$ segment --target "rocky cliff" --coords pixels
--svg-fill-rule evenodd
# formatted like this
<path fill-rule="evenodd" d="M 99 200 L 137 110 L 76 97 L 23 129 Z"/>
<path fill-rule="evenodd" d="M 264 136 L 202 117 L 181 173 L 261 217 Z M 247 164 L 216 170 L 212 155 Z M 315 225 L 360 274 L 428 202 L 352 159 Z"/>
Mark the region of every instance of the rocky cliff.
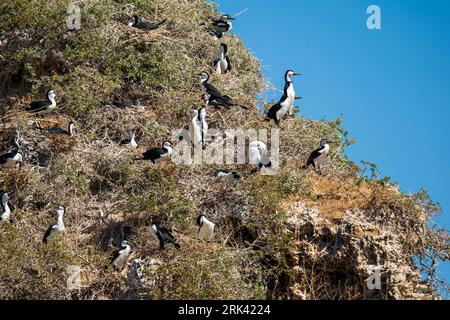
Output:
<path fill-rule="evenodd" d="M 213 6 L 202 0 L 92 0 L 80 1 L 81 29 L 68 31 L 67 24 L 69 1 L 43 0 L 3 0 L 0 5 L 0 153 L 10 150 L 12 138 L 18 131 L 25 161 L 20 168 L 0 168 L 0 187 L 10 195 L 11 221 L 0 226 L 0 299 L 256 299 L 437 299 L 446 285 L 436 277 L 436 264 L 448 258 L 448 233 L 429 225 L 430 218 L 440 210 L 423 191 L 409 196 L 399 192 L 396 185 L 366 174 L 346 157 L 344 149 L 353 143 L 339 121 L 317 121 L 299 116 L 286 118 L 280 126 L 280 167 L 275 175 L 254 174 L 250 165 L 228 165 L 242 176 L 234 183 L 218 181 L 212 172 L 218 165 L 179 165 L 170 161 L 156 165 L 136 160 L 146 149 L 171 139 L 173 130 L 187 128 L 193 110 L 203 105 L 198 73 L 210 70 L 221 41 L 228 45 L 233 68 L 229 74 L 212 76 L 212 83 L 239 105 L 228 110 L 208 107 L 208 127 L 223 131 L 230 129 L 273 129 L 276 125 L 265 121 L 261 108 L 270 106 L 256 97 L 268 86 L 261 75 L 259 61 L 247 51 L 238 35 L 228 34 L 219 42 L 205 28 L 219 14 Z M 336 141 L 322 170 L 302 169 L 309 154 L 323 137 Z M 160 250 L 149 229 L 150 223 L 160 223 L 170 229 L 181 245 L 181 249 Z M 43 233 L 55 220 L 55 207 L 64 204 L 66 230 L 47 245 L 42 244 Z M 57 109 L 33 115 L 25 111 L 31 101 L 41 100 L 50 87 L 57 93 Z M 216 223 L 216 235 L 211 243 L 198 240 L 195 219 L 202 212 Z M 118 273 L 110 265 L 111 254 L 126 238 L 132 249 L 125 268 Z M 162 28 L 148 33 L 126 25 L 134 13 L 150 21 L 168 20 Z M 143 102 L 143 108 L 116 108 L 113 101 L 138 98 Z M 65 127 L 72 120 L 77 128 L 73 137 L 49 133 L 48 129 Z M 137 150 L 124 149 L 119 142 L 135 131 L 139 146 Z"/>

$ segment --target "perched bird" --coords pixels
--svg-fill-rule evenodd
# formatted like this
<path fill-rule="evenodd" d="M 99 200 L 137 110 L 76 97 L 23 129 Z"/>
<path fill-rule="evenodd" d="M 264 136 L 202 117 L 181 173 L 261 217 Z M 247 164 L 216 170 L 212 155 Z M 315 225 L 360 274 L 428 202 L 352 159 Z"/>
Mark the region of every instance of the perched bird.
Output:
<path fill-rule="evenodd" d="M 4 167 L 15 166 L 19 165 L 24 162 L 23 161 L 23 153 L 21 149 L 20 148 L 16 148 L 16 149 L 10 152 L 8 152 L 0 156 L 0 167 Z"/>
<path fill-rule="evenodd" d="M 69 121 L 67 127 L 67 131 L 66 129 L 58 128 L 54 128 L 46 129 L 40 128 L 38 129 L 49 131 L 50 133 L 57 134 L 62 134 L 67 135 L 71 137 L 74 135 L 74 130 L 75 126 L 73 122 L 71 121 Z"/>
<path fill-rule="evenodd" d="M 113 101 L 113 105 L 119 108 L 124 108 L 128 107 L 141 108 L 142 106 L 142 102 L 139 100 L 141 99 L 135 98 L 137 99 L 129 100 L 115 100 Z"/>
<path fill-rule="evenodd" d="M 265 143 L 260 141 L 254 141 L 250 143 L 249 144 L 249 160 L 251 164 L 255 164 L 257 166 L 257 170 L 260 170 L 264 168 L 269 168 L 273 165 L 267 155 L 267 148 Z"/>
<path fill-rule="evenodd" d="M 154 223 L 151 227 L 151 229 L 152 233 L 155 239 L 159 241 L 160 247 L 160 249 L 164 249 L 163 250 L 167 247 L 174 247 L 180 250 L 180 246 L 176 241 L 173 235 L 165 228 L 159 225 L 155 224 Z"/>
<path fill-rule="evenodd" d="M 266 116 L 266 120 L 273 120 L 279 125 L 281 120 L 293 107 L 294 100 L 299 99 L 299 97 L 296 97 L 292 81 L 292 76 L 301 75 L 291 70 L 288 70 L 285 75 L 285 87 L 284 85 L 283 95 L 279 101 L 279 102 L 272 106 L 269 110 Z"/>
<path fill-rule="evenodd" d="M 212 239 L 214 235 L 214 231 L 215 225 L 214 223 L 207 219 L 205 215 L 199 215 L 196 220 L 197 225 L 199 226 L 198 235 L 199 238 L 208 241 Z"/>
<path fill-rule="evenodd" d="M 227 14 L 224 14 L 218 19 L 213 20 L 212 24 L 209 30 L 211 34 L 218 38 L 222 38 L 224 34 L 231 30 L 233 26 L 230 20 L 234 20 L 235 18 Z"/>
<path fill-rule="evenodd" d="M 47 100 L 43 101 L 35 101 L 31 102 L 30 106 L 27 110 L 27 111 L 32 112 L 37 112 L 45 110 L 51 110 L 55 108 L 56 108 L 56 103 L 55 99 L 56 95 L 53 90 L 48 90 L 46 94 Z"/>
<path fill-rule="evenodd" d="M 115 269 L 118 271 L 122 270 L 127 260 L 129 254 L 131 250 L 130 246 L 126 240 L 125 240 L 121 242 L 121 248 L 118 250 L 114 251 L 112 259 L 112 263 Z"/>
<path fill-rule="evenodd" d="M 57 222 L 49 227 L 44 235 L 43 239 L 43 243 L 46 244 L 57 234 L 61 233 L 65 231 L 65 226 L 63 221 L 63 217 L 65 210 L 64 206 L 60 205 L 59 205 L 56 211 L 57 213 Z"/>
<path fill-rule="evenodd" d="M 206 121 L 206 108 L 201 108 L 193 112 L 194 116 L 191 121 L 189 128 L 189 132 L 191 141 L 194 147 L 198 147 L 200 145 L 205 146 L 205 140 L 208 130 L 208 125 Z"/>
<path fill-rule="evenodd" d="M 306 165 L 302 168 L 305 169 L 311 165 L 316 169 L 320 169 L 320 168 L 327 156 L 330 150 L 329 143 L 333 142 L 327 139 L 322 139 L 320 142 L 320 148 L 314 150 L 310 155 Z"/>
<path fill-rule="evenodd" d="M 228 46 L 227 45 L 222 43 L 217 53 L 216 58 L 214 62 L 214 68 L 216 72 L 216 73 L 220 74 L 224 73 L 224 74 L 231 70 L 231 64 L 229 58 L 227 54 L 228 50 Z"/>
<path fill-rule="evenodd" d="M 226 95 L 222 95 L 222 93 L 215 87 L 209 83 L 208 82 L 208 81 L 210 77 L 208 73 L 206 72 L 202 72 L 201 75 L 201 83 L 202 89 L 204 93 L 204 99 L 208 99 L 207 100 L 208 105 L 222 106 L 228 109 L 232 106 L 232 99 Z"/>
<path fill-rule="evenodd" d="M 8 205 L 8 201 L 9 197 L 8 198 L 8 193 L 4 192 L 2 193 L 1 202 L 1 207 L 2 211 L 0 211 L 0 225 L 8 221 L 10 217 L 11 211 Z"/>
<path fill-rule="evenodd" d="M 163 143 L 162 148 L 153 148 L 148 150 L 144 153 L 142 158 L 135 160 L 148 160 L 152 161 L 153 165 L 160 161 L 169 159 L 173 151 L 172 147 L 172 143 L 168 141 L 167 141 Z"/>
<path fill-rule="evenodd" d="M 122 140 L 120 143 L 121 146 L 131 149 L 133 149 L 137 148 L 138 145 L 136 141 L 135 140 L 135 133 L 133 132 L 130 133 L 130 138 Z"/>
<path fill-rule="evenodd" d="M 128 23 L 128 26 L 137 28 L 143 30 L 152 31 L 150 30 L 155 30 L 161 27 L 167 20 L 165 19 L 158 23 L 143 22 L 137 15 L 134 15 L 132 20 Z"/>
<path fill-rule="evenodd" d="M 238 173 L 229 169 L 215 169 L 213 173 L 214 173 L 214 176 L 220 179 L 226 179 L 231 183 L 235 181 L 236 180 L 240 179 L 240 177 Z"/>

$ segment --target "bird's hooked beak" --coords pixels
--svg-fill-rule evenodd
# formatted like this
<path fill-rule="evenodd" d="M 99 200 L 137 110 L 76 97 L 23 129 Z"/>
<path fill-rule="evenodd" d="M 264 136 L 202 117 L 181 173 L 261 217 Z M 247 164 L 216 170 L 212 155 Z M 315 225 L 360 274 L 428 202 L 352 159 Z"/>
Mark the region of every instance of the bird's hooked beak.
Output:
<path fill-rule="evenodd" d="M 300 73 L 295 72 L 294 71 L 293 76 L 299 76 L 302 74 Z"/>
<path fill-rule="evenodd" d="M 297 96 L 296 95 L 295 100 L 299 100 L 304 98 L 303 97 Z"/>

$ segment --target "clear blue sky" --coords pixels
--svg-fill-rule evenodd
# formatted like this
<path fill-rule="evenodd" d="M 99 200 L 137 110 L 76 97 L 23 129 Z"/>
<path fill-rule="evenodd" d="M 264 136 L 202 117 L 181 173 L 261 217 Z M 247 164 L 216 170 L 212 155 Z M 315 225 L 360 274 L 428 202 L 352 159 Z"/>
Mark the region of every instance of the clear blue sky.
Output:
<path fill-rule="evenodd" d="M 305 98 L 299 103 L 301 114 L 312 119 L 335 119 L 342 115 L 345 127 L 357 142 L 346 151 L 350 158 L 356 162 L 363 160 L 375 162 L 383 175 L 392 177 L 393 181 L 398 182 L 403 192 L 415 192 L 424 187 L 443 208 L 444 213 L 436 220 L 440 226 L 450 229 L 450 219 L 448 213 L 450 206 L 449 192 L 450 136 L 450 22 L 450 0 L 375 0 L 371 1 L 357 0 L 294 0 L 272 1 L 248 0 L 217 0 L 220 11 L 232 14 L 248 8 L 234 23 L 233 33 L 240 35 L 247 47 L 261 60 L 265 77 L 279 89 L 283 89 L 283 76 L 286 69 L 292 69 L 303 74 L 295 83 L 297 94 Z M 382 30 L 369 30 L 366 26 L 366 8 L 374 3 L 381 8 Z M 445 277 L 450 282 L 450 267 L 448 263 L 440 267 Z"/>

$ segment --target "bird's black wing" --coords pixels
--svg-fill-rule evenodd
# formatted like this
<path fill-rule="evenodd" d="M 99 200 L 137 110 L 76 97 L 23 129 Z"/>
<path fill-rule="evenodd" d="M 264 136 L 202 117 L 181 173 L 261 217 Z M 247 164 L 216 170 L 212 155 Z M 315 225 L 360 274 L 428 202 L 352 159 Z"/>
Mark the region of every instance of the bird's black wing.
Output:
<path fill-rule="evenodd" d="M 115 100 L 113 103 L 113 105 L 120 108 L 131 107 L 133 103 L 132 102 L 131 100 L 122 100 L 124 101 Z"/>
<path fill-rule="evenodd" d="M 220 20 L 214 20 L 212 24 L 214 30 L 221 33 L 224 33 L 228 31 L 230 27 L 228 23 L 226 21 Z"/>
<path fill-rule="evenodd" d="M 145 30 L 153 30 L 157 29 L 166 22 L 166 19 L 158 23 L 145 22 L 141 22 L 136 25 L 137 28 Z"/>
<path fill-rule="evenodd" d="M 30 103 L 30 107 L 26 110 L 32 112 L 36 112 L 46 108 L 51 104 L 47 101 L 34 101 Z"/>
<path fill-rule="evenodd" d="M 130 144 L 131 143 L 131 139 L 125 139 L 120 142 L 121 145 Z"/>
<path fill-rule="evenodd" d="M 223 99 L 223 95 L 221 93 L 216 87 L 211 84 L 207 83 L 202 84 L 204 85 L 206 91 L 210 96 L 214 98 L 218 98 Z"/>
<path fill-rule="evenodd" d="M 319 149 L 314 150 L 310 155 L 309 157 L 306 165 L 308 166 L 311 165 L 315 166 L 314 159 L 315 159 L 319 156 L 320 156 L 322 148 L 317 148 Z"/>
<path fill-rule="evenodd" d="M 272 119 L 276 121 L 277 121 L 276 117 L 276 113 L 281 109 L 281 105 L 282 104 L 278 103 L 274 105 L 269 109 L 269 110 L 266 116 L 267 118 Z"/>
<path fill-rule="evenodd" d="M 0 164 L 5 164 L 7 161 L 9 159 L 15 156 L 10 152 L 9 152 L 7 153 L 6 153 L 0 156 Z"/>
<path fill-rule="evenodd" d="M 225 69 L 225 73 L 230 71 L 232 70 L 230 61 L 228 56 L 225 57 L 225 58 L 227 62 L 228 65 L 226 71 Z"/>
<path fill-rule="evenodd" d="M 168 150 L 161 148 L 152 148 L 154 149 L 147 150 L 143 155 L 144 160 L 154 160 L 159 158 L 168 152 L 166 151 Z"/>
<path fill-rule="evenodd" d="M 120 253 L 121 249 L 119 250 L 115 250 L 112 255 L 111 259 L 111 263 L 115 263 L 114 262 L 120 255 Z"/>
<path fill-rule="evenodd" d="M 43 239 L 43 243 L 46 244 L 48 243 L 48 239 L 47 239 L 51 233 L 57 226 L 58 225 L 54 224 L 50 226 L 45 233 Z"/>

